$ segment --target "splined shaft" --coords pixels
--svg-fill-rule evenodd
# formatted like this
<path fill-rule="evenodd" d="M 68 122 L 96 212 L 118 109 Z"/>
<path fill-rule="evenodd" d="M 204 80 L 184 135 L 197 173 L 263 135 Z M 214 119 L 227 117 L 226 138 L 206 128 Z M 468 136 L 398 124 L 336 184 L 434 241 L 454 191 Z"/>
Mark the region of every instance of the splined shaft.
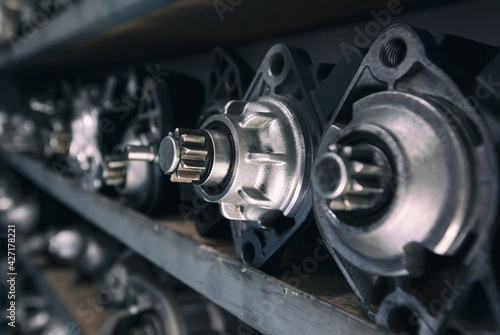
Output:
<path fill-rule="evenodd" d="M 383 154 L 376 147 L 369 145 L 358 146 L 354 147 L 350 146 L 342 146 L 334 145 L 329 152 L 326 153 L 317 160 L 315 167 L 313 180 L 316 192 L 329 201 L 330 210 L 349 211 L 374 208 L 382 202 L 388 189 L 390 176 L 390 168 Z"/>
<path fill-rule="evenodd" d="M 207 167 L 206 162 L 208 151 L 206 144 L 206 139 L 202 132 L 182 129 L 176 129 L 175 132 L 164 138 L 160 145 L 160 166 L 165 173 L 171 175 L 171 181 L 183 183 L 191 183 L 200 181 L 201 176 Z"/>

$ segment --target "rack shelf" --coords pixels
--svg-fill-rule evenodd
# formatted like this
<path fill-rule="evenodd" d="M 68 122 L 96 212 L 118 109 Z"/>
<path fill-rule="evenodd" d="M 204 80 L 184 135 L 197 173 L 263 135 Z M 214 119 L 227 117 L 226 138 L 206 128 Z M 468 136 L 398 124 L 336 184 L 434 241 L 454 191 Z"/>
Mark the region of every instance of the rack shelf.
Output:
<path fill-rule="evenodd" d="M 16 43 L 6 43 L 0 47 L 0 73 L 32 73 L 36 70 L 54 73 L 87 66 L 117 66 L 138 62 L 155 61 L 186 54 L 219 45 L 239 43 L 260 38 L 286 34 L 324 25 L 329 22 L 345 21 L 349 18 L 369 15 L 370 10 L 387 7 L 387 0 L 377 0 L 368 2 L 363 0 L 319 0 L 297 1 L 275 0 L 232 1 L 232 5 L 226 0 L 80 0 L 70 5 L 55 17 L 29 28 L 29 38 L 15 37 Z M 419 6 L 434 4 L 436 1 L 424 0 L 419 2 Z M 445 3 L 450 0 L 442 0 L 437 3 Z"/>
<path fill-rule="evenodd" d="M 56 287 L 59 289 L 66 287 L 69 281 L 62 280 L 69 277 L 67 275 L 68 270 L 56 271 L 44 267 L 46 262 L 40 258 L 34 259 L 36 260 L 23 259 L 22 264 L 26 272 L 33 280 L 38 289 L 43 296 L 46 297 L 50 305 L 49 307 L 62 325 L 64 325 L 65 330 L 70 331 L 75 334 L 79 333 L 83 330 L 90 330 L 88 329 L 81 329 L 79 325 L 74 320 L 67 307 L 60 298 L 62 292 L 57 292 Z M 51 285 L 51 278 L 55 280 L 54 276 L 57 276 L 57 285 Z M 86 331 L 85 334 L 97 334 L 93 331 Z"/>
<path fill-rule="evenodd" d="M 267 334 L 344 334 L 354 332 L 365 334 L 382 334 L 387 332 L 372 323 L 364 316 L 359 303 L 353 293 L 345 287 L 343 282 L 334 276 L 325 275 L 311 276 L 303 285 L 304 289 L 299 289 L 262 272 L 247 266 L 236 260 L 230 242 L 207 240 L 197 236 L 192 222 L 187 222 L 178 217 L 165 220 L 153 220 L 123 206 L 118 202 L 101 195 L 90 193 L 82 190 L 77 180 L 66 176 L 60 176 L 41 163 L 19 154 L 0 152 L 0 157 L 39 187 L 123 243 L 254 328 Z"/>

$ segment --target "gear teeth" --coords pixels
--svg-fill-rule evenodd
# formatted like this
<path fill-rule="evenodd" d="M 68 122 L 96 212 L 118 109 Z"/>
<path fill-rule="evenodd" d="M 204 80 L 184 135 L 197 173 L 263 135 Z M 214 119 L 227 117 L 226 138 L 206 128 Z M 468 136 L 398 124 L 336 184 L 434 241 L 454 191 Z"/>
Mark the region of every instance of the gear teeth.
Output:
<path fill-rule="evenodd" d="M 171 182 L 191 183 L 200 181 L 202 175 L 206 168 L 206 159 L 208 155 L 208 152 L 205 147 L 206 138 L 202 135 L 190 134 L 183 134 L 182 130 L 176 129 L 174 136 L 178 141 L 180 145 L 180 159 L 178 167 L 171 176 Z"/>
<path fill-rule="evenodd" d="M 188 144 L 200 146 L 204 146 L 205 142 L 205 137 L 196 135 L 187 134 L 183 134 L 180 136 L 180 140 L 181 144 Z"/>
<path fill-rule="evenodd" d="M 123 155 L 111 155 L 105 157 L 103 167 L 103 172 L 102 177 L 104 181 L 105 185 L 110 186 L 122 185 L 125 181 L 126 175 L 126 169 L 127 163 Z"/>
<path fill-rule="evenodd" d="M 329 147 L 330 154 L 324 156 L 323 167 L 317 170 L 322 172 L 326 181 L 330 180 L 332 175 L 338 175 L 338 179 L 333 182 L 325 192 L 324 196 L 328 201 L 329 206 L 331 210 L 349 211 L 363 209 L 370 209 L 376 207 L 386 196 L 388 189 L 386 183 L 390 169 L 387 163 L 379 153 L 376 148 L 369 146 L 355 148 L 351 146 L 344 146 L 336 144 Z M 318 185 L 324 182 L 319 180 Z M 333 166 L 335 169 L 329 171 Z"/>

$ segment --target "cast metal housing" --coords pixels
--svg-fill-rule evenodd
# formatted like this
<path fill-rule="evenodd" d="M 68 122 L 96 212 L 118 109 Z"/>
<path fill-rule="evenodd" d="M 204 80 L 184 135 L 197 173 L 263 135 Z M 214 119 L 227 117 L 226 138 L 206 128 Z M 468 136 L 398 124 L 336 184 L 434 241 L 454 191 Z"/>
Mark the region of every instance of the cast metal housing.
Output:
<path fill-rule="evenodd" d="M 249 265 L 260 266 L 308 219 L 312 204 L 312 194 L 310 184 L 311 169 L 317 142 L 321 133 L 320 118 L 309 98 L 310 91 L 314 86 L 310 71 L 310 62 L 304 52 L 277 44 L 268 52 L 257 73 L 253 82 L 242 101 L 231 101 L 226 104 L 223 114 L 215 114 L 206 119 L 198 131 L 180 129 L 163 140 L 159 150 L 159 163 L 165 173 L 170 174 L 173 182 L 194 182 L 196 190 L 206 201 L 219 203 L 223 216 L 230 219 L 237 253 Z"/>
<path fill-rule="evenodd" d="M 408 314 L 416 320 L 408 327 L 424 332 L 438 330 L 445 314 L 434 315 L 426 309 L 426 303 L 434 300 L 433 294 L 413 287 L 410 275 L 425 278 L 439 274 L 450 281 L 463 272 L 467 273 L 467 266 L 479 256 L 486 240 L 493 231 L 498 201 L 498 167 L 494 144 L 490 131 L 481 115 L 473 107 L 450 76 L 435 64 L 431 57 L 436 55 L 437 46 L 432 43 L 427 35 L 403 25 L 394 25 L 383 32 L 372 45 L 358 71 L 340 102 L 320 146 L 313 177 L 315 187 L 314 204 L 319 229 L 328 247 L 364 306 L 369 316 L 397 331 L 404 331 L 395 326 L 394 315 L 398 313 Z M 357 174 L 359 166 L 352 164 L 362 164 L 386 171 L 385 178 L 376 180 L 371 176 Z M 436 268 L 430 260 L 431 254 L 437 257 L 448 257 L 449 262 Z M 453 256 L 462 259 L 461 272 L 451 272 Z M 350 153 L 335 163 L 340 147 L 350 147 Z M 369 193 L 367 189 L 378 189 L 381 196 L 375 201 L 367 202 L 367 194 L 373 199 L 374 193 Z M 341 183 L 357 183 L 346 193 Z M 365 154 L 370 146 L 379 158 Z M 353 206 L 358 203 L 369 204 L 363 207 Z M 356 155 L 356 147 L 365 153 Z M 349 168 L 348 173 L 338 171 Z"/>

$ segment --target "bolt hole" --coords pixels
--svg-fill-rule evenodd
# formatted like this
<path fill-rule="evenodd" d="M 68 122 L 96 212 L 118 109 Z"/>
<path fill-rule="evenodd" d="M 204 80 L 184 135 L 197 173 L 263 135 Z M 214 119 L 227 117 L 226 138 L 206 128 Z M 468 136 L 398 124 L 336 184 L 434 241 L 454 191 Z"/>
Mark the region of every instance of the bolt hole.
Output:
<path fill-rule="evenodd" d="M 273 76 L 278 76 L 282 73 L 284 69 L 285 61 L 283 55 L 280 53 L 278 53 L 272 56 L 270 67 L 270 74 Z"/>
<path fill-rule="evenodd" d="M 246 242 L 243 246 L 243 260 L 246 264 L 250 264 L 254 262 L 256 254 L 256 252 L 255 248 L 253 244 L 249 242 Z"/>
<path fill-rule="evenodd" d="M 402 334 L 417 335 L 419 332 L 419 326 L 418 319 L 415 313 L 408 308 L 404 307 L 399 307 L 392 310 L 389 316 L 388 320 L 389 328 L 397 334 Z"/>
<path fill-rule="evenodd" d="M 393 39 L 384 46 L 381 51 L 381 57 L 383 64 L 389 67 L 395 67 L 401 64 L 405 58 L 407 53 L 407 46 L 405 42 L 401 39 Z"/>

